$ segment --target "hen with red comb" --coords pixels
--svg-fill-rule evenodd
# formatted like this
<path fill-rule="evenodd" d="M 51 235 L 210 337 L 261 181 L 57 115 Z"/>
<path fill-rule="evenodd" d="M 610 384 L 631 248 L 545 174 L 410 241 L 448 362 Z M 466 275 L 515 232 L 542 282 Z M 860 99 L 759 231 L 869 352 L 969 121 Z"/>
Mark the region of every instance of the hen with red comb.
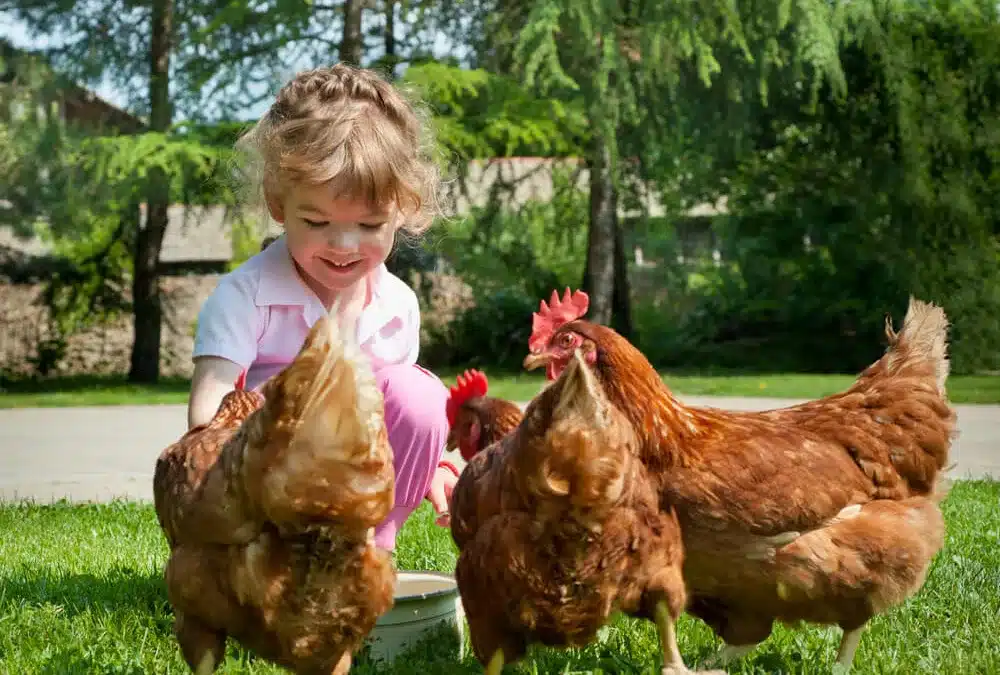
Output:
<path fill-rule="evenodd" d="M 488 380 L 484 373 L 475 369 L 469 369 L 457 377 L 456 385 L 449 388 L 450 395 L 446 405 L 446 414 L 450 426 L 454 426 L 457 418 L 458 409 L 472 397 L 485 397 L 488 390 Z"/>
<path fill-rule="evenodd" d="M 548 305 L 544 299 L 540 301 L 540 308 L 538 312 L 533 313 L 532 324 L 532 333 L 529 339 L 529 351 L 534 354 L 539 353 L 546 345 L 551 337 L 563 324 L 584 317 L 589 307 L 589 296 L 584 292 L 580 290 L 571 292 L 567 286 L 561 299 L 557 291 L 553 290 Z"/>
<path fill-rule="evenodd" d="M 522 417 L 521 409 L 515 403 L 487 396 L 488 382 L 484 373 L 471 368 L 459 376 L 455 386 L 450 388 L 450 396 L 446 405 L 446 413 L 450 428 L 446 446 L 448 450 L 458 449 L 465 462 L 469 462 L 481 451 L 517 427 Z"/>

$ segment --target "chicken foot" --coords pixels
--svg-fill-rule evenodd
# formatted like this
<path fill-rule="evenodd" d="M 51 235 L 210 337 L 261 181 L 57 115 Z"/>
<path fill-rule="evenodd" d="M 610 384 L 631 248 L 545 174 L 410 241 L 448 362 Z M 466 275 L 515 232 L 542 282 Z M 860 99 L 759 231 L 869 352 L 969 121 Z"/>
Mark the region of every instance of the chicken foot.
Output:
<path fill-rule="evenodd" d="M 502 649 L 497 649 L 491 658 L 485 670 L 485 675 L 501 675 L 504 664 L 504 654 Z"/>
<path fill-rule="evenodd" d="M 864 629 L 864 626 L 852 630 L 844 632 L 838 652 L 837 664 L 849 670 L 851 669 L 856 651 L 860 643 Z"/>
<path fill-rule="evenodd" d="M 734 645 L 726 644 L 714 655 L 707 660 L 707 665 L 714 666 L 722 666 L 736 660 L 740 659 L 750 653 L 757 647 L 759 643 L 752 643 L 750 644 Z"/>
<path fill-rule="evenodd" d="M 182 612 L 178 612 L 175 617 L 175 632 L 184 658 L 195 675 L 212 675 L 220 665 L 224 657 L 226 635 L 213 630 L 196 618 L 187 615 Z"/>
<path fill-rule="evenodd" d="M 677 644 L 676 631 L 676 617 L 671 616 L 666 600 L 661 600 L 656 603 L 655 610 L 655 621 L 660 640 L 663 657 L 662 675 L 685 675 L 695 672 L 705 675 L 727 675 L 725 670 L 713 670 L 691 671 L 685 665 Z"/>
<path fill-rule="evenodd" d="M 352 655 L 350 651 L 346 651 L 331 672 L 331 675 L 346 675 L 349 673 L 352 663 Z"/>

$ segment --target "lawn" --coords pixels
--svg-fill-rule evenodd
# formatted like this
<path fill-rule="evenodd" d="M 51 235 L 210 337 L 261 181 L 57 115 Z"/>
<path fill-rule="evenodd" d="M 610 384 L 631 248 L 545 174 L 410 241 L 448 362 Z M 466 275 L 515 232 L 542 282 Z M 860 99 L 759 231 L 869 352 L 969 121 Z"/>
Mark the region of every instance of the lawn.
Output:
<path fill-rule="evenodd" d="M 171 633 L 172 616 L 161 577 L 166 548 L 150 505 L 118 503 L 101 506 L 0 505 L 0 673 L 122 674 L 187 673 Z M 964 482 L 956 484 L 944 505 L 949 528 L 947 546 L 935 561 L 923 591 L 904 605 L 873 620 L 862 641 L 853 673 L 962 674 L 1000 672 L 1000 513 L 1000 482 Z M 657 673 L 659 656 L 652 624 L 621 618 L 605 630 L 602 643 L 583 650 L 562 651 L 536 648 L 522 664 L 506 669 L 510 673 Z M 730 668 L 730 673 L 829 673 L 839 639 L 838 629 L 812 627 L 795 630 L 780 628 L 752 656 Z M 447 532 L 433 524 L 426 504 L 401 532 L 397 562 L 402 568 L 452 571 L 456 555 Z M 389 667 L 360 660 L 353 672 L 422 675 L 483 672 L 470 657 L 459 663 L 455 641 L 427 640 Z M 701 622 L 685 617 L 680 628 L 681 649 L 691 667 L 715 650 L 717 643 Z M 278 673 L 285 672 L 253 658 L 230 643 L 227 659 L 219 673 Z"/>
<path fill-rule="evenodd" d="M 9 382 L 0 386 L 0 408 L 100 405 L 182 404 L 186 402 L 190 383 L 183 379 L 165 379 L 155 386 L 130 385 L 120 378 L 90 376 L 38 381 Z M 750 396 L 760 397 L 812 399 L 838 392 L 850 385 L 855 376 L 844 374 L 753 374 L 701 375 L 663 372 L 663 377 L 672 390 L 682 395 Z M 953 403 L 1000 403 L 1000 376 L 978 375 L 974 376 L 951 376 L 948 382 L 949 395 Z M 543 377 L 534 373 L 490 376 L 490 395 L 517 401 L 526 401 L 533 397 L 543 384 Z M 439 374 L 448 385 L 454 383 L 457 372 L 443 372 Z"/>

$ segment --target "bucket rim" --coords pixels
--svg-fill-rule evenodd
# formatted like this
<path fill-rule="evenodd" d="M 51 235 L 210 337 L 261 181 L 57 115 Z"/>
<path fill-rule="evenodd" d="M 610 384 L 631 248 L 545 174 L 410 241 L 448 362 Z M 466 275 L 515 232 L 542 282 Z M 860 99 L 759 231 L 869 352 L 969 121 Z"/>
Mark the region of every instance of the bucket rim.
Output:
<path fill-rule="evenodd" d="M 397 573 L 397 584 L 401 575 L 424 577 L 434 577 L 448 581 L 452 586 L 448 588 L 432 591 L 402 595 L 395 598 L 395 603 L 432 599 L 452 595 L 458 595 L 457 581 L 453 576 L 446 573 L 422 570 L 399 570 Z"/>

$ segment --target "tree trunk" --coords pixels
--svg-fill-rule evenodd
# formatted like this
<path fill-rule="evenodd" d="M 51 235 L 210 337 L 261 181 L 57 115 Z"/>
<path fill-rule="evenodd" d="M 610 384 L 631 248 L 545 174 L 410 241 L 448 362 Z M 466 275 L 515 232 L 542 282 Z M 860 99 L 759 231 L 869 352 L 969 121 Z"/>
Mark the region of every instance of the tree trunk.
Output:
<path fill-rule="evenodd" d="M 603 136 L 596 133 L 589 157 L 590 187 L 590 222 L 587 259 L 583 287 L 590 297 L 589 320 L 606 326 L 611 324 L 615 284 L 616 194 L 611 172 L 610 150 Z"/>
<path fill-rule="evenodd" d="M 396 4 L 395 0 L 385 0 L 384 52 L 385 51 L 384 59 L 388 73 L 390 77 L 394 76 L 395 68 L 398 62 L 396 51 L 395 26 L 395 18 Z"/>
<path fill-rule="evenodd" d="M 167 212 L 169 204 L 169 176 L 161 169 L 150 170 L 148 180 L 146 217 L 136 236 L 134 255 L 133 294 L 133 314 L 134 336 L 129 377 L 130 382 L 154 383 L 158 380 L 162 317 L 158 264 L 167 222 Z M 172 114 L 169 93 L 169 66 L 172 43 L 174 2 L 170 0 L 155 0 L 152 5 L 151 45 L 150 50 L 150 131 L 163 132 L 169 130 Z"/>
<path fill-rule="evenodd" d="M 357 66 L 361 64 L 363 48 L 362 25 L 363 0 L 344 0 L 343 11 L 343 17 L 344 27 L 339 57 L 342 62 L 346 62 Z"/>
<path fill-rule="evenodd" d="M 623 336 L 632 341 L 636 338 L 631 320 L 630 285 L 628 275 L 628 258 L 625 247 L 624 229 L 617 215 L 617 208 L 615 212 L 614 283 L 612 318 L 612 327 Z"/>

